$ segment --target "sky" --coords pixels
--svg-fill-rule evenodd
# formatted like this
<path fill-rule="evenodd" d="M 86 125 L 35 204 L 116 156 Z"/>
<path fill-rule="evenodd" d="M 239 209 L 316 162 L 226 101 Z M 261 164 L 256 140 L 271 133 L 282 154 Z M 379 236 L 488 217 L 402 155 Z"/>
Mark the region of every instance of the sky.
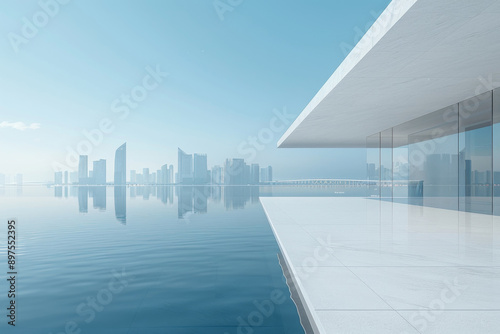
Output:
<path fill-rule="evenodd" d="M 207 153 L 209 166 L 222 164 L 226 158 L 245 158 L 247 162 L 273 166 L 275 179 L 330 178 L 366 178 L 365 149 L 276 149 L 277 141 L 339 65 L 351 49 L 391 1 L 385 0 L 313 0 L 306 1 L 184 0 L 131 1 L 127 0 L 42 0 L 4 1 L 0 5 L 0 172 L 7 174 L 23 173 L 25 182 L 53 180 L 54 170 L 76 170 L 77 154 L 89 154 L 89 161 L 107 159 L 108 179 L 112 179 L 114 150 L 127 141 L 127 169 L 159 169 L 162 164 L 173 164 L 177 169 L 177 147 L 189 153 Z"/>

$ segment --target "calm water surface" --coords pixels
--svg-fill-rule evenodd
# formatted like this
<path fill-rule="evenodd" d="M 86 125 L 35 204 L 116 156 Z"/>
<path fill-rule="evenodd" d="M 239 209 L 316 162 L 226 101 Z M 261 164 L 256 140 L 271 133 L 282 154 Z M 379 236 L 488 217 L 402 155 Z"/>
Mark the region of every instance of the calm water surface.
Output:
<path fill-rule="evenodd" d="M 279 250 L 259 201 L 259 196 L 334 196 L 343 191 L 332 187 L 107 187 L 81 187 L 73 186 L 51 187 L 34 186 L 12 187 L 0 187 L 0 256 L 3 278 L 7 271 L 6 247 L 7 218 L 18 219 L 17 280 L 17 324 L 15 328 L 7 325 L 7 283 L 4 278 L 0 284 L 2 309 L 0 333 L 121 333 L 274 333 L 304 333 L 277 258 Z"/>

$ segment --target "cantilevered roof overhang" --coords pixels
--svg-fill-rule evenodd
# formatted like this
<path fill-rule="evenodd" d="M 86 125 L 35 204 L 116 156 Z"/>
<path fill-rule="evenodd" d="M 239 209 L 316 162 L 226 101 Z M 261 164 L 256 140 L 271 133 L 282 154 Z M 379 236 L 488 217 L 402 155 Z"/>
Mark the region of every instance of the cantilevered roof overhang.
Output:
<path fill-rule="evenodd" d="M 490 90 L 500 86 L 500 0 L 394 0 L 355 47 L 298 117 L 278 142 L 278 147 L 364 147 L 368 136 Z"/>

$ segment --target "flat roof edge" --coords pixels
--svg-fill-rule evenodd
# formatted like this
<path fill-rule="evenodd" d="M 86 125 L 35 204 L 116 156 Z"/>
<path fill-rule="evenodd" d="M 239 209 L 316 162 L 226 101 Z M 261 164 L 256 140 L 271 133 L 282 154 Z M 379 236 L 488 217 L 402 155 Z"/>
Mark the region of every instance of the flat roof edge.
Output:
<path fill-rule="evenodd" d="M 330 94 L 333 90 L 347 75 L 372 49 L 382 38 L 408 11 L 418 0 L 393 0 L 382 13 L 379 17 L 356 45 L 338 67 L 327 81 L 299 115 L 292 124 L 285 132 L 278 141 L 277 148 L 283 148 L 302 147 L 286 145 L 285 142 L 288 138 L 302 122 L 320 103 L 324 98 Z"/>

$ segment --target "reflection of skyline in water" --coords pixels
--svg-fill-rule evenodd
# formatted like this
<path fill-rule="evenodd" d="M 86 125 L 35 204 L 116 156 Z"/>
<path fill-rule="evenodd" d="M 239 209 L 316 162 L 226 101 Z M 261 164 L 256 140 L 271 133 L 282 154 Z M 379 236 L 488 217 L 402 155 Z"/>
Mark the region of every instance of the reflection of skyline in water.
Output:
<path fill-rule="evenodd" d="M 221 203 L 222 199 L 226 210 L 243 209 L 248 202 L 253 204 L 258 202 L 259 194 L 259 186 L 113 186 L 113 199 L 116 219 L 122 224 L 126 224 L 127 191 L 130 199 L 142 198 L 144 200 L 149 200 L 155 198 L 161 201 L 164 205 L 171 206 L 177 204 L 178 212 L 178 218 L 182 219 L 189 214 L 203 214 L 208 212 L 209 208 L 209 202 L 216 203 Z M 78 197 L 79 213 L 89 213 L 89 198 L 91 198 L 93 209 L 106 212 L 107 192 L 108 187 L 104 186 L 55 186 L 54 191 L 54 197 L 68 197 Z"/>

